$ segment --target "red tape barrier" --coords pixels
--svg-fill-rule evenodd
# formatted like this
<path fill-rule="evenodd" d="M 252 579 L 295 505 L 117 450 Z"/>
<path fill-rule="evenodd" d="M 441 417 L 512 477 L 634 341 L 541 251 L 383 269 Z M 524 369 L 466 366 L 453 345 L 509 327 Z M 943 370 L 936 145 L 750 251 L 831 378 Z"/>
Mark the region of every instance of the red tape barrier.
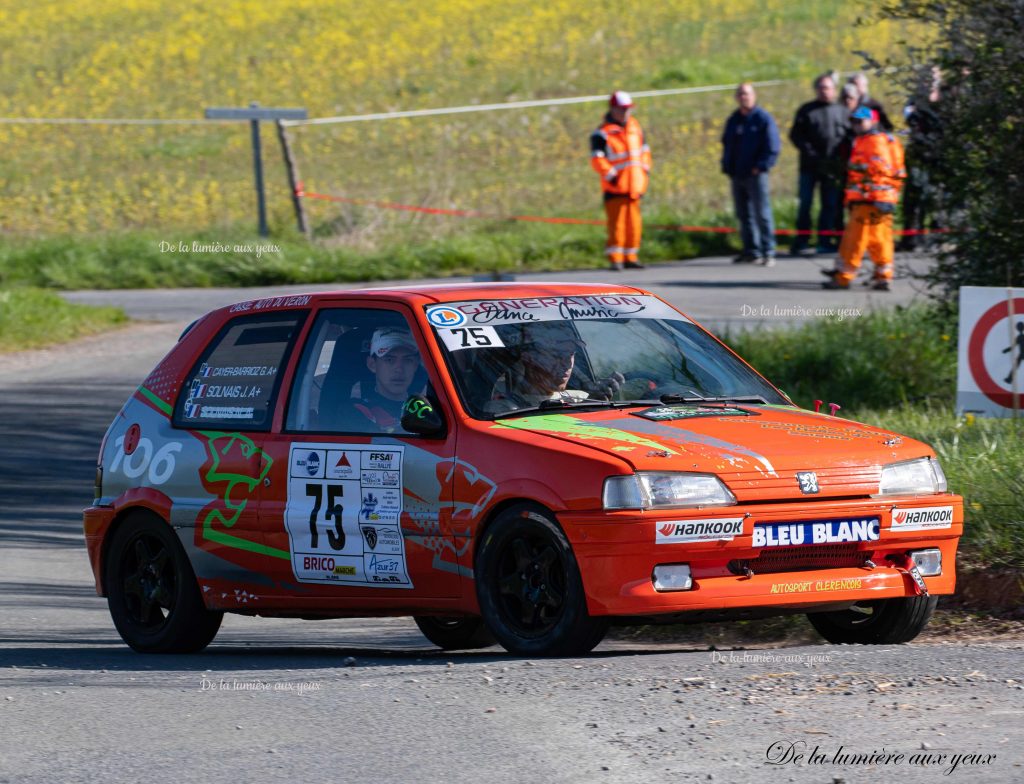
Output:
<path fill-rule="evenodd" d="M 376 208 L 445 216 L 481 219 L 560 224 L 604 226 L 606 221 L 600 220 L 524 215 L 501 215 L 472 210 L 437 208 L 358 198 L 338 196 L 305 191 L 300 182 L 296 189 L 296 197 L 376 207 Z M 705 233 L 732 234 L 739 231 L 734 227 L 675 225 L 644 225 L 647 230 L 667 230 L 688 233 Z M 828 230 L 817 232 L 812 230 L 776 229 L 774 233 L 780 236 L 794 236 L 818 234 L 820 236 L 841 236 L 844 232 L 837 230 Z M 894 230 L 893 235 L 906 236 L 949 233 L 948 229 Z"/>

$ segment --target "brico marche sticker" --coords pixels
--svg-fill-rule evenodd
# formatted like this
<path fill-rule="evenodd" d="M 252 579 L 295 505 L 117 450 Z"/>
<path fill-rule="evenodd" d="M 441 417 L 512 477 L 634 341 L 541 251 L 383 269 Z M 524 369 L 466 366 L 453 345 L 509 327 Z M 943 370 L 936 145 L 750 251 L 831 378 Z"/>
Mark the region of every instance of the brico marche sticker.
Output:
<path fill-rule="evenodd" d="M 880 536 L 880 517 L 874 516 L 865 518 L 837 519 L 808 522 L 758 524 L 753 527 L 752 546 L 756 548 L 799 545 L 843 543 L 878 540 Z"/>
<path fill-rule="evenodd" d="M 356 585 L 371 587 L 411 589 L 400 522 L 403 502 L 403 468 L 404 446 L 393 446 L 296 443 L 290 449 L 288 495 L 285 514 L 293 571 L 298 582 Z"/>

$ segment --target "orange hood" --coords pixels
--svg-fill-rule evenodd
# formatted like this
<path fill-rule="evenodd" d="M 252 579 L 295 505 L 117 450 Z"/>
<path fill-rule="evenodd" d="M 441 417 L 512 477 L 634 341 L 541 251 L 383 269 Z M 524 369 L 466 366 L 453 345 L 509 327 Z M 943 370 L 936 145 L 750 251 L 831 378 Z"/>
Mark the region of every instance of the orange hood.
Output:
<path fill-rule="evenodd" d="M 642 409 L 561 412 L 500 420 L 496 425 L 527 431 L 616 455 L 638 471 L 682 471 L 717 474 L 728 486 L 740 502 L 800 498 L 811 500 L 829 497 L 877 494 L 882 465 L 933 454 L 926 445 L 878 428 L 793 407 L 756 405 L 710 405 L 658 406 Z M 814 495 L 801 495 L 796 472 L 816 473 L 820 492 Z"/>

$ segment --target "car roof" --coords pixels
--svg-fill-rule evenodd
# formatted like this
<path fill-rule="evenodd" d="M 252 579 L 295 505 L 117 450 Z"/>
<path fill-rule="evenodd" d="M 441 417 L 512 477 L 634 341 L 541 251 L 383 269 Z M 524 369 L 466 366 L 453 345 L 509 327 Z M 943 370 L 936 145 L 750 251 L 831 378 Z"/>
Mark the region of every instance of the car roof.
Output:
<path fill-rule="evenodd" d="M 551 297 L 588 297 L 606 295 L 651 295 L 648 291 L 636 287 L 610 283 L 587 284 L 558 282 L 471 282 L 467 283 L 415 284 L 352 289 L 343 289 L 284 295 L 239 302 L 213 312 L 218 314 L 233 315 L 248 312 L 261 312 L 307 306 L 327 301 L 340 301 L 357 302 L 362 299 L 402 302 L 415 306 L 435 303 L 512 298 Z"/>

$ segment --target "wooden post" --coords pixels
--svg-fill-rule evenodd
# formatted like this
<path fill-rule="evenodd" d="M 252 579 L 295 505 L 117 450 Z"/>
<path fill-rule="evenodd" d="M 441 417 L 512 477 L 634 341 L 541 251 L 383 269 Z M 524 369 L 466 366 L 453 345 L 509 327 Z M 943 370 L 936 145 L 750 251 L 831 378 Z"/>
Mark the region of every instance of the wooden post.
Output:
<path fill-rule="evenodd" d="M 212 120 L 250 121 L 254 163 L 255 186 L 257 194 L 258 230 L 261 236 L 268 236 L 269 232 L 266 219 L 266 211 L 261 154 L 261 148 L 259 122 L 267 120 L 281 121 L 285 119 L 294 120 L 307 120 L 307 111 L 303 108 L 289 108 L 261 107 L 258 102 L 253 102 L 247 107 L 208 107 L 204 113 L 206 118 Z"/>
<path fill-rule="evenodd" d="M 298 192 L 300 182 L 297 167 L 285 126 L 277 119 L 276 124 L 283 155 L 291 195 L 295 211 L 299 231 L 309 239 L 311 232 L 306 213 L 303 199 Z"/>

